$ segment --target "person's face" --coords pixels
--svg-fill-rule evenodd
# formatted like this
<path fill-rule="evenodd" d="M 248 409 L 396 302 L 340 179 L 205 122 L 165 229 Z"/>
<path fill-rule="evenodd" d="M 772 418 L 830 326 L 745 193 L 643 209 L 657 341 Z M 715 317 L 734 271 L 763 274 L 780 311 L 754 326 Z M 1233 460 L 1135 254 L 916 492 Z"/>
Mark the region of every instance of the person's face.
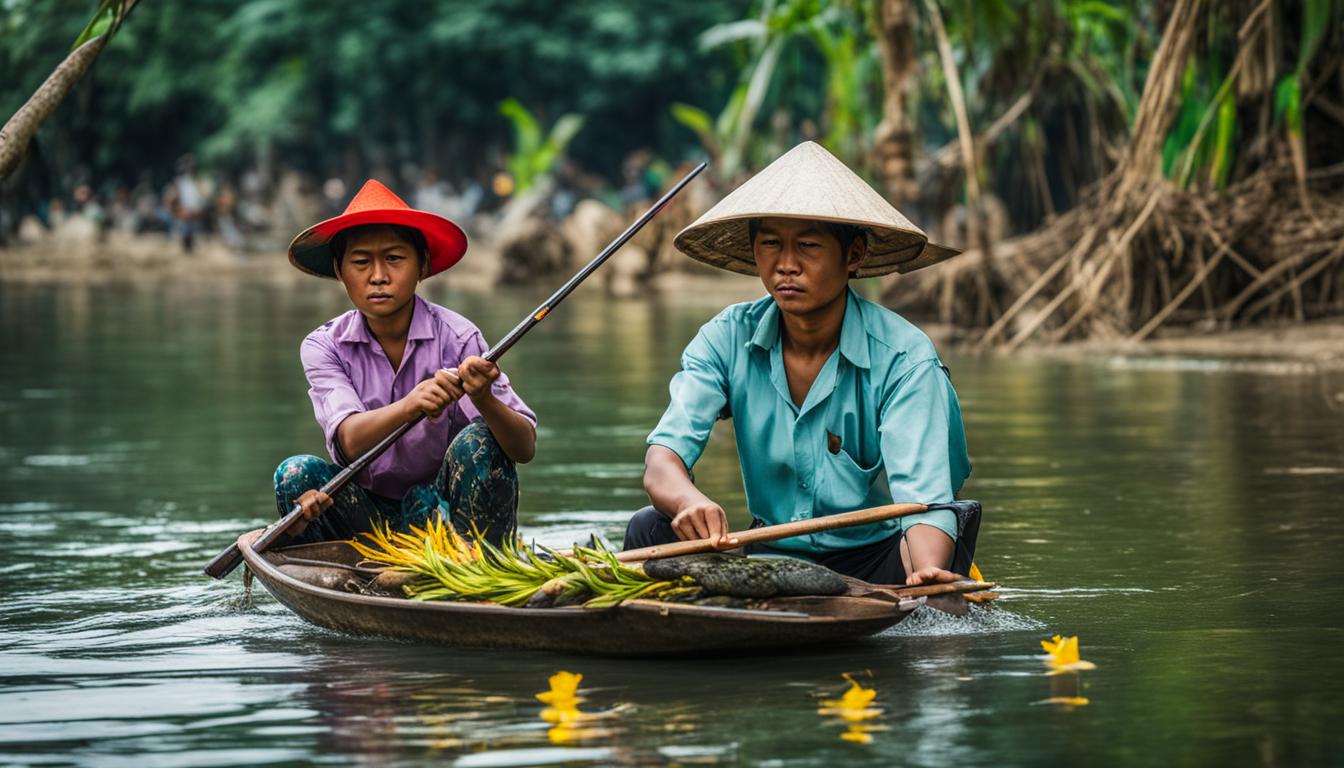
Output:
<path fill-rule="evenodd" d="M 352 237 L 347 241 L 345 257 L 336 271 L 355 307 L 368 318 L 383 318 L 393 316 L 403 309 L 413 299 L 418 280 L 422 277 L 420 263 L 414 247 L 389 229 L 374 229 Z"/>
<path fill-rule="evenodd" d="M 840 243 L 820 222 L 803 219 L 768 218 L 762 220 L 752 245 L 756 263 L 761 280 L 782 311 L 802 315 L 830 305 L 845 293 L 850 272 L 857 267 L 866 252 L 863 238 L 857 238 L 843 254 Z"/>

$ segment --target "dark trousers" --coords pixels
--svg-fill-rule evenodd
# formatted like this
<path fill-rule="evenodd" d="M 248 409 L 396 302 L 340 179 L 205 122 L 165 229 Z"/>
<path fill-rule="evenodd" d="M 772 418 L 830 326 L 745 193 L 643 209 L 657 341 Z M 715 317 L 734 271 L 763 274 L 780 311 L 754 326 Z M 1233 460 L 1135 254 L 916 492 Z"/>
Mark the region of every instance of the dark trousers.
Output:
<path fill-rule="evenodd" d="M 374 494 L 352 481 L 333 497 L 333 506 L 309 524 L 305 531 L 288 543 L 308 543 L 350 539 L 385 523 L 397 531 L 407 531 L 410 525 L 423 526 L 431 515 L 444 514 L 460 535 L 471 536 L 476 528 L 488 542 L 498 545 L 517 530 L 518 479 L 515 465 L 504 453 L 482 419 L 476 419 L 461 430 L 451 442 L 436 478 L 430 483 L 414 486 L 399 501 Z M 287 458 L 276 470 L 274 481 L 278 514 L 285 516 L 303 492 L 320 488 L 342 469 L 316 456 L 303 455 Z"/>
<path fill-rule="evenodd" d="M 746 547 L 747 554 L 762 554 L 781 555 L 811 560 L 839 573 L 876 584 L 905 584 L 906 576 L 900 552 L 901 532 L 882 540 L 852 549 L 806 555 L 774 548 L 764 544 L 753 544 Z M 627 526 L 623 548 L 627 550 L 675 542 L 679 540 L 671 526 L 669 518 L 651 506 L 647 506 L 633 515 Z"/>

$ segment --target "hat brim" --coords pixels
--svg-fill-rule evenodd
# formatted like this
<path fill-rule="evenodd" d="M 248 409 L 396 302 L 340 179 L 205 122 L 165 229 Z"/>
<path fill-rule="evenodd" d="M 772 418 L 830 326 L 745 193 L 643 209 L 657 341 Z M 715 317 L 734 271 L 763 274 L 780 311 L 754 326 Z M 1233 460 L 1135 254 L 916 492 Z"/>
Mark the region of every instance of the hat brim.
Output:
<path fill-rule="evenodd" d="M 428 275 L 438 274 L 460 261 L 468 247 L 467 237 L 461 228 L 442 216 L 414 209 L 398 210 L 386 209 L 360 211 L 331 218 L 310 227 L 296 237 L 289 247 L 288 256 L 291 263 L 301 271 L 320 277 L 337 279 L 330 242 L 338 232 L 351 227 L 370 224 L 386 224 L 410 226 L 424 234 L 428 250 Z"/>
<path fill-rule="evenodd" d="M 867 254 L 856 272 L 856 277 L 872 277 L 898 272 L 903 274 L 935 264 L 959 254 L 959 250 L 928 242 L 926 236 L 920 232 L 881 226 L 870 221 L 832 217 L 785 214 L 778 212 L 761 212 L 736 215 L 693 224 L 682 230 L 674 240 L 675 246 L 689 257 L 706 264 L 741 274 L 758 276 L 749 231 L 749 220 L 763 218 L 792 218 L 824 221 L 861 227 L 867 234 Z"/>

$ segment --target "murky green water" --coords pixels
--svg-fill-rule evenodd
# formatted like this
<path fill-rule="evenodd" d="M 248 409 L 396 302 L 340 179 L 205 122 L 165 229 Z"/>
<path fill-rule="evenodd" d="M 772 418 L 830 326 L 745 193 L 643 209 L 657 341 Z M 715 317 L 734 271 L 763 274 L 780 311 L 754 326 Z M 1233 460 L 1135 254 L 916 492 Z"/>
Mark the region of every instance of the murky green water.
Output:
<path fill-rule="evenodd" d="M 125 765 L 406 764 L 432 761 L 464 765 L 757 763 L 769 765 L 1344 764 L 1344 565 L 1340 499 L 1344 497 L 1344 376 L 1163 361 L 1073 363 L 949 358 L 966 415 L 975 469 L 966 491 L 988 509 L 979 559 L 987 575 L 1007 586 L 996 608 L 961 620 L 918 615 L 872 642 L 808 653 L 647 661 L 459 650 L 344 636 L 307 625 L 263 594 L 251 610 L 239 609 L 240 581 L 212 582 L 198 568 L 236 535 L 273 515 L 270 476 L 277 461 L 292 453 L 322 451 L 296 354 L 302 335 L 345 306 L 336 286 L 237 284 L 223 279 L 193 283 L 46 287 L 0 285 L 0 576 L 0 763 Z M 523 532 L 557 544 L 594 530 L 619 538 L 627 513 L 645 503 L 640 484 L 643 438 L 660 413 L 679 350 L 712 311 L 671 302 L 608 302 L 585 287 L 503 362 L 543 421 L 538 459 L 523 469 Z M 584 674 L 585 711 L 609 714 L 590 737 L 555 745 L 534 696 L 560 668 Z M 843 740 L 844 727 L 816 710 L 843 690 L 846 671 L 878 691 L 871 744 Z M 534 295 L 461 296 L 430 291 L 498 338 L 541 297 Z M 742 493 L 729 434 L 723 433 L 697 468 L 701 483 L 728 507 L 741 509 Z M 1077 634 L 1096 671 L 1054 678 L 1043 676 L 1038 641 L 1054 633 Z M 1052 695 L 1086 697 L 1084 707 L 1041 703 Z"/>

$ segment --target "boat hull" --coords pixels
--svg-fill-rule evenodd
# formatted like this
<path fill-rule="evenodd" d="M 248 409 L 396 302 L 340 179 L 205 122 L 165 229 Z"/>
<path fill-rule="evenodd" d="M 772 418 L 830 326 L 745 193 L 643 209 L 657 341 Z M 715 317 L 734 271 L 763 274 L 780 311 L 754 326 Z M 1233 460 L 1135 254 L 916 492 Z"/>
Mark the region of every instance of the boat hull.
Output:
<path fill-rule="evenodd" d="M 613 608 L 593 609 L 578 607 L 531 609 L 480 603 L 411 600 L 344 591 L 362 581 L 352 569 L 359 557 L 344 541 L 296 547 L 260 554 L 249 546 L 261 531 L 252 531 L 237 540 L 249 570 L 277 600 L 309 622 L 338 631 L 413 640 L 458 647 L 522 649 L 619 656 L 659 656 L 755 650 L 770 650 L 832 644 L 872 635 L 896 624 L 911 612 L 889 601 L 851 597 L 800 597 L 771 600 L 769 610 L 741 609 L 632 600 Z"/>

